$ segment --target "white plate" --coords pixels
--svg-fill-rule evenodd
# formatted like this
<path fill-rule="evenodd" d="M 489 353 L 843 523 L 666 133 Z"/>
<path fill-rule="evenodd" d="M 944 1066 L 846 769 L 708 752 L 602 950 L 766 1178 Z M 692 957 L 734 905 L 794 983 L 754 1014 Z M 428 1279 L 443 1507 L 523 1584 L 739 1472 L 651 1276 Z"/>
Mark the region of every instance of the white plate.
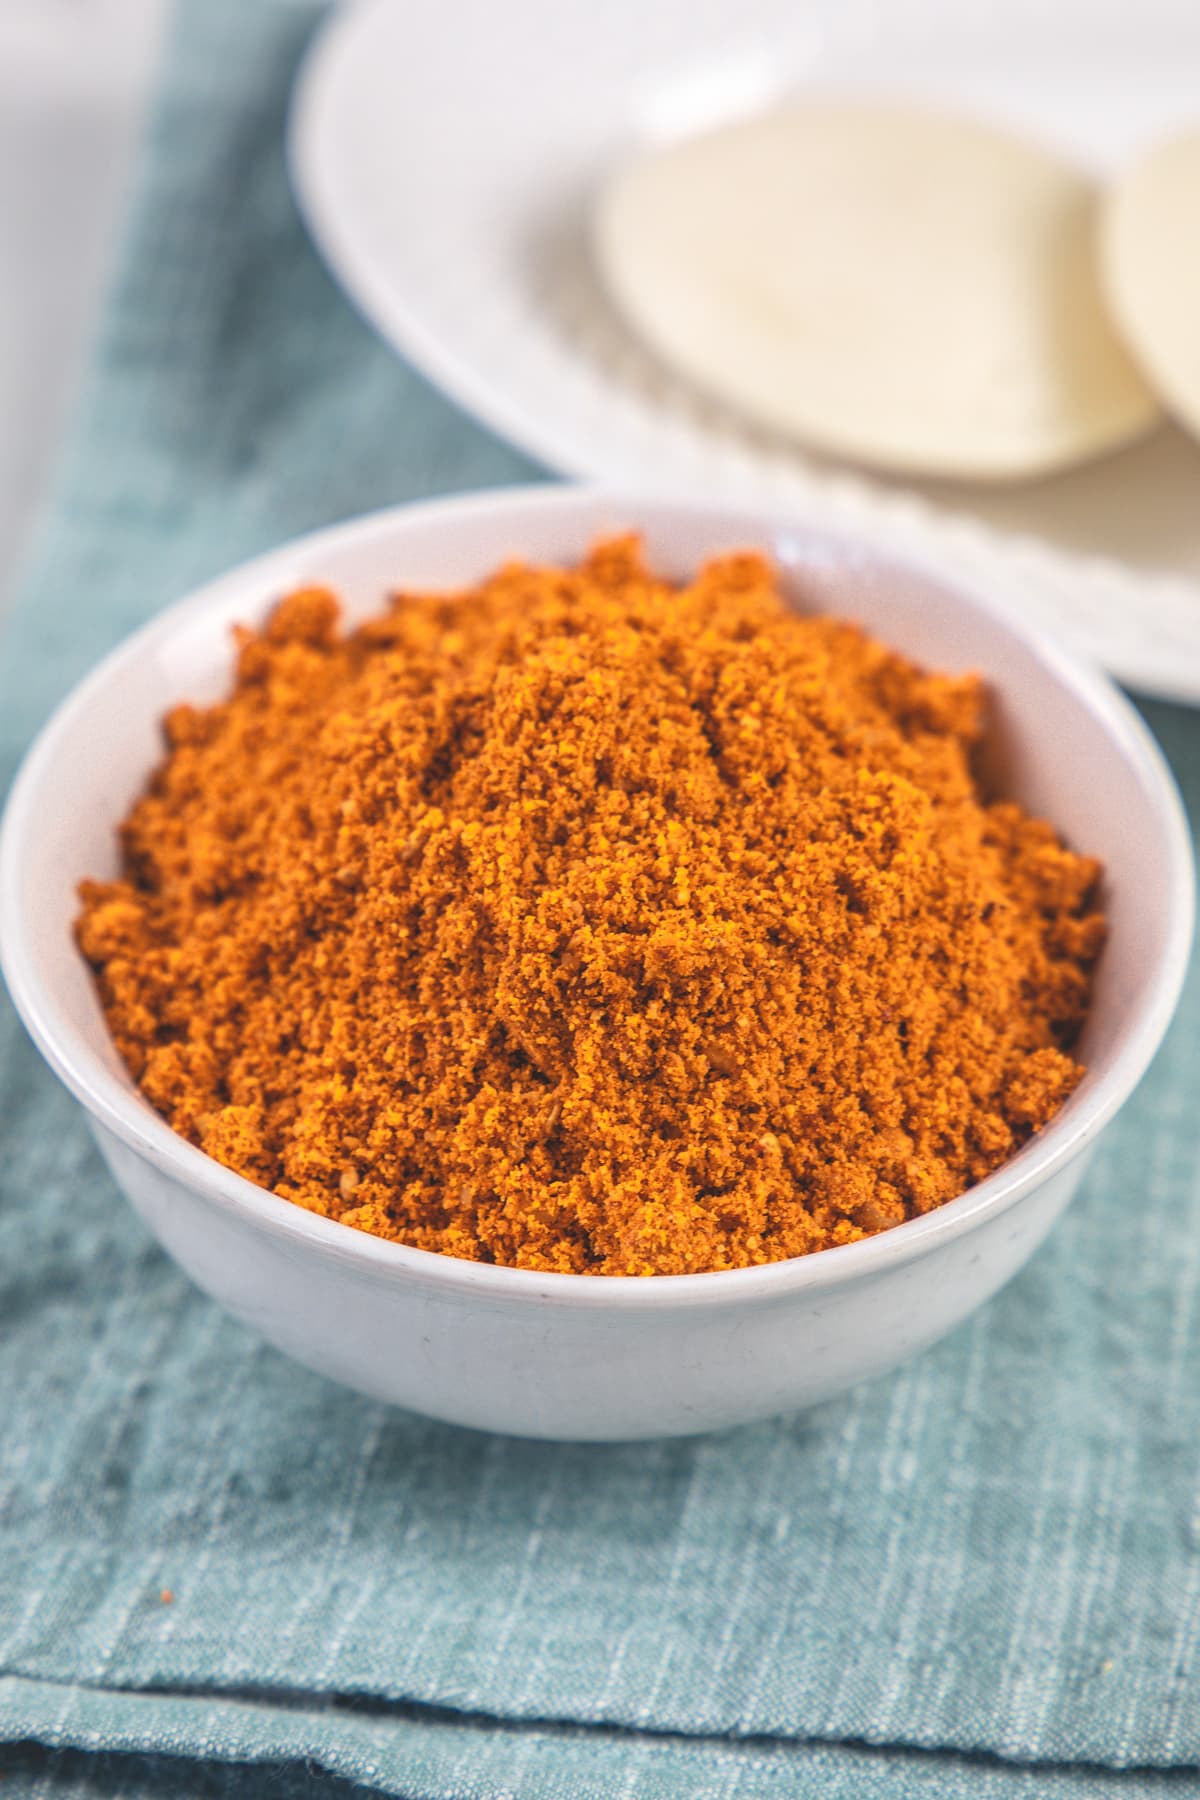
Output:
<path fill-rule="evenodd" d="M 627 336 L 599 291 L 583 243 L 588 198 L 607 169 L 639 143 L 701 127 L 788 90 L 879 87 L 948 101 L 1035 130 L 1103 170 L 1172 125 L 1200 116 L 1200 9 L 1188 0 L 1055 0 L 963 1 L 952 9 L 937 0 L 607 0 L 603 8 L 545 0 L 442 0 L 431 9 L 373 0 L 337 13 L 312 50 L 295 94 L 290 161 L 301 208 L 334 273 L 381 334 L 475 416 L 563 473 L 782 508 L 819 506 L 838 528 L 886 530 L 898 548 L 933 556 L 965 577 L 990 568 L 1023 596 L 1017 604 L 1141 690 L 1200 704 L 1200 448 L 1169 427 L 1142 444 L 1050 481 L 991 491 L 942 483 L 892 485 L 819 459 L 736 419 L 664 372 Z"/>

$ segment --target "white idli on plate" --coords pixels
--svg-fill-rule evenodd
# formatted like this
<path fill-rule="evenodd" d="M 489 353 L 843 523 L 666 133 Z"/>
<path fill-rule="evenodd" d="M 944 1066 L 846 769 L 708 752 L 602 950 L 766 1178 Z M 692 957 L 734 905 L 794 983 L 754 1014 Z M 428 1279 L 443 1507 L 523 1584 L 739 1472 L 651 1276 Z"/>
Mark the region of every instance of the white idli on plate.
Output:
<path fill-rule="evenodd" d="M 997 480 L 1034 476 L 1077 463 L 1142 434 L 1160 416 L 1157 402 L 1109 322 L 1097 275 L 1097 185 L 1059 155 L 997 127 L 903 103 L 829 102 L 793 103 L 647 153 L 617 172 L 600 194 L 593 218 L 595 252 L 606 288 L 631 326 L 662 359 L 752 420 L 826 450 L 885 468 L 942 476 Z"/>
<path fill-rule="evenodd" d="M 1166 405 L 1184 426 L 1200 436 L 1200 132 L 1200 128 L 1160 144 L 1134 162 L 1113 186 L 1103 214 L 1102 263 L 1109 304 L 1133 352 Z"/>

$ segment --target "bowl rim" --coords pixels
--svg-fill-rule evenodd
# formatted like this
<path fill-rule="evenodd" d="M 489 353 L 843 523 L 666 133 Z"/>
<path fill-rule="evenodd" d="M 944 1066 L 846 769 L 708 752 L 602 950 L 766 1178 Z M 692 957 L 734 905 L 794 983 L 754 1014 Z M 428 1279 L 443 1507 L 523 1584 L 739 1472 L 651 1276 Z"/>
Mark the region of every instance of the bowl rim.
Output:
<path fill-rule="evenodd" d="M 867 535 L 798 516 L 794 509 L 747 506 L 589 484 L 545 483 L 471 492 L 388 507 L 302 534 L 237 565 L 165 608 L 113 648 L 59 703 L 24 754 L 0 822 L 0 965 L 19 1015 L 41 1053 L 93 1122 L 204 1202 L 248 1221 L 267 1235 L 306 1247 L 384 1282 L 396 1280 L 503 1301 L 633 1310 L 720 1306 L 854 1284 L 910 1262 L 1012 1207 L 1083 1152 L 1128 1098 L 1157 1050 L 1177 1004 L 1190 957 L 1194 911 L 1193 852 L 1183 804 L 1170 767 L 1148 727 L 1108 677 L 1012 615 L 986 579 L 939 568 L 882 535 Z M 416 525 L 532 508 L 625 513 L 649 529 L 656 515 L 683 515 L 770 537 L 801 529 L 939 586 L 1016 634 L 1101 722 L 1118 752 L 1133 765 L 1155 810 L 1166 849 L 1169 912 L 1163 952 L 1152 977 L 1133 1005 L 1109 1067 L 1090 1090 L 1076 1095 L 1040 1134 L 982 1182 L 930 1213 L 863 1240 L 804 1256 L 731 1270 L 666 1276 L 599 1276 L 537 1271 L 473 1262 L 385 1240 L 312 1213 L 226 1168 L 180 1137 L 88 1044 L 39 972 L 28 940 L 19 878 L 22 845 L 39 820 L 44 774 L 75 712 L 129 664 L 241 590 L 261 584 L 265 595 L 286 561 Z"/>

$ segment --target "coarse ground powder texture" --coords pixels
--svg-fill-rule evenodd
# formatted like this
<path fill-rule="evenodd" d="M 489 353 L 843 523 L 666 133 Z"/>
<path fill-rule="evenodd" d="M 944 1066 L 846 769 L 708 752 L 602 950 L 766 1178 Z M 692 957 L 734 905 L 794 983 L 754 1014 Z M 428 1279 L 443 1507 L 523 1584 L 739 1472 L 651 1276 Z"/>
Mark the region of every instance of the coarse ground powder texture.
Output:
<path fill-rule="evenodd" d="M 927 674 L 846 623 L 792 611 L 759 555 L 728 555 L 681 587 L 650 574 L 632 538 L 604 543 L 575 571 L 511 565 L 465 594 L 398 596 L 384 615 L 344 635 L 333 595 L 310 589 L 282 600 L 261 632 L 239 633 L 234 691 L 223 705 L 168 714 L 165 758 L 122 828 L 123 877 L 84 885 L 78 932 L 119 1050 L 148 1100 L 193 1144 L 289 1201 L 377 1235 L 450 1255 L 546 1271 L 644 1275 L 729 1269 L 844 1245 L 937 1207 L 992 1171 L 1053 1116 L 1082 1074 L 1071 1056 L 1103 938 L 1095 861 L 1066 850 L 1051 826 L 981 793 L 972 770 L 985 699 L 978 679 Z"/>

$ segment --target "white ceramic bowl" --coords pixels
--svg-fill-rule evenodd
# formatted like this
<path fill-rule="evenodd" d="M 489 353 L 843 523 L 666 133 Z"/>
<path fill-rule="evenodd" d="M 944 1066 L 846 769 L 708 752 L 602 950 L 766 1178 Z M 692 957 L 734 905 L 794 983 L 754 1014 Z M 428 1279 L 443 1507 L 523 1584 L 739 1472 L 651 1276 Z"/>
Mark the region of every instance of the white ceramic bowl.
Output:
<path fill-rule="evenodd" d="M 1172 779 L 1150 735 L 1111 683 L 1006 621 L 1002 597 L 957 591 L 930 571 L 893 563 L 866 543 L 829 537 L 816 523 L 561 488 L 530 488 L 398 509 L 309 536 L 241 568 L 167 611 L 110 656 L 62 706 L 32 747 L 11 795 L 0 842 L 0 941 L 6 978 L 25 1022 L 47 1060 L 81 1103 L 117 1182 L 172 1256 L 227 1310 L 303 1363 L 365 1392 L 440 1418 L 510 1433 L 562 1439 L 616 1439 L 701 1431 L 822 1401 L 935 1341 L 995 1292 L 1030 1256 L 1074 1194 L 1099 1135 L 1141 1077 L 1172 1016 L 1192 934 L 1192 861 L 1187 827 Z M 160 753 L 158 719 L 173 700 L 218 698 L 230 678 L 230 624 L 259 618 L 281 592 L 310 581 L 334 585 L 357 617 L 377 609 L 390 588 L 465 584 L 514 554 L 538 561 L 575 559 L 598 534 L 635 525 L 655 567 L 683 574 L 713 550 L 758 544 L 796 576 L 798 599 L 855 617 L 890 644 L 938 667 L 984 671 L 997 699 L 992 761 L 1007 790 L 1105 862 L 1111 932 L 1081 1050 L 1089 1072 L 1059 1117 L 1011 1162 L 958 1200 L 876 1238 L 802 1259 L 730 1273 L 646 1279 L 547 1275 L 463 1262 L 377 1240 L 292 1206 L 220 1166 L 174 1134 L 136 1092 L 110 1043 L 89 974 L 71 941 L 78 879 L 116 871 L 115 828 Z"/>

